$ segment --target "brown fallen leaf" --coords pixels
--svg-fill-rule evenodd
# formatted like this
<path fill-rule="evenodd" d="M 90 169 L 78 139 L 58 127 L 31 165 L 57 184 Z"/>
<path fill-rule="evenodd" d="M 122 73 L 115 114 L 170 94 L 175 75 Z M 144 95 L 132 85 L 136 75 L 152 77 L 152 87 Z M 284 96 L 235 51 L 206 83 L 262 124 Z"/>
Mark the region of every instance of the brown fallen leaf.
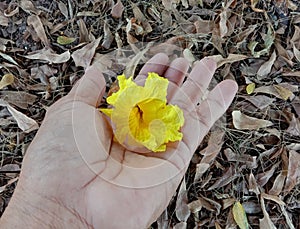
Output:
<path fill-rule="evenodd" d="M 296 118 L 294 114 L 293 113 L 292 119 L 289 124 L 289 126 L 287 130 L 285 132 L 294 136 L 298 136 L 296 137 L 300 136 L 300 118 Z"/>
<path fill-rule="evenodd" d="M 297 180 L 300 176 L 300 153 L 297 152 L 293 150 L 290 150 L 289 153 L 289 160 L 287 176 L 284 188 L 284 192 L 289 193 L 297 184 Z"/>
<path fill-rule="evenodd" d="M 261 195 L 260 200 L 261 206 L 263 213 L 264 217 L 261 219 L 259 219 L 259 224 L 260 228 L 267 229 L 276 229 L 275 225 L 274 224 L 271 220 L 269 215 L 265 207 L 264 199 Z"/>
<path fill-rule="evenodd" d="M 100 45 L 106 49 L 109 49 L 114 39 L 114 37 L 110 30 L 108 21 L 104 21 L 104 28 L 103 26 L 104 32 L 104 38 L 102 44 Z"/>
<path fill-rule="evenodd" d="M 224 140 L 223 142 L 224 135 L 224 131 L 220 129 L 215 129 L 217 130 L 212 131 L 208 142 L 208 146 L 200 152 L 203 156 L 204 155 L 200 162 L 200 163 L 197 164 L 196 173 L 194 179 L 194 181 L 198 181 L 207 170 L 209 167 L 213 162 L 219 153 L 222 147 Z"/>
<path fill-rule="evenodd" d="M 217 66 L 218 68 L 224 65 L 224 64 L 231 63 L 232 63 L 243 60 L 248 58 L 248 56 L 239 54 L 229 54 L 227 58 L 225 58 L 221 55 L 207 56 L 210 58 L 211 58 L 217 62 Z"/>
<path fill-rule="evenodd" d="M 176 216 L 179 221 L 186 222 L 190 215 L 190 210 L 188 206 L 188 198 L 187 196 L 186 183 L 184 178 L 181 184 L 179 191 L 177 196 L 175 212 L 176 214 Z"/>
<path fill-rule="evenodd" d="M 256 118 L 248 116 L 244 114 L 243 114 L 239 111 L 233 111 L 232 114 L 233 120 L 233 124 L 236 129 L 243 130 L 257 130 L 261 128 L 265 128 L 273 125 L 274 124 L 270 121 Z"/>
<path fill-rule="evenodd" d="M 57 39 L 57 43 L 61 45 L 67 45 L 73 43 L 76 39 L 76 38 L 64 36 L 58 36 Z"/>
<path fill-rule="evenodd" d="M 205 34 L 213 33 L 212 32 L 215 25 L 213 21 L 209 20 L 204 20 L 200 19 L 196 21 L 195 20 L 194 25 L 196 29 L 196 33 Z"/>
<path fill-rule="evenodd" d="M 271 55 L 270 59 L 263 64 L 262 64 L 257 73 L 257 78 L 260 80 L 262 80 L 266 78 L 267 76 L 271 71 L 273 65 L 276 59 L 277 55 L 276 56 L 276 51 L 273 51 L 272 55 Z"/>
<path fill-rule="evenodd" d="M 72 57 L 77 67 L 80 66 L 85 68 L 89 67 L 95 54 L 96 49 L 99 45 L 101 37 L 99 37 L 99 38 L 79 49 L 74 52 L 73 51 Z"/>
<path fill-rule="evenodd" d="M 58 7 L 60 11 L 64 16 L 66 19 L 69 19 L 68 6 L 67 8 L 66 4 L 60 1 L 59 0 Z"/>
<path fill-rule="evenodd" d="M 112 7 L 112 9 L 111 13 L 112 17 L 117 18 L 121 18 L 124 10 L 124 7 L 121 1 L 122 0 L 118 0 L 116 4 Z"/>
<path fill-rule="evenodd" d="M 252 172 L 251 172 L 248 179 L 248 183 L 249 187 L 248 186 L 249 191 L 253 192 L 257 195 L 261 194 L 260 193 L 260 190 L 255 177 L 254 176 Z"/>
<path fill-rule="evenodd" d="M 32 26 L 39 38 L 42 42 L 46 48 L 50 47 L 50 43 L 47 37 L 42 23 L 38 15 L 32 15 L 27 18 L 27 24 Z"/>
<path fill-rule="evenodd" d="M 225 37 L 228 31 L 227 23 L 228 19 L 228 15 L 226 7 L 224 10 L 223 9 L 219 16 L 220 17 L 219 28 L 220 32 L 220 36 L 221 38 Z"/>
<path fill-rule="evenodd" d="M 9 73 L 4 75 L 3 75 L 0 82 L 0 89 L 4 89 L 3 88 L 10 85 L 14 83 L 14 78 L 15 78 L 13 74 Z"/>
<path fill-rule="evenodd" d="M 291 100 L 294 96 L 293 92 L 297 92 L 298 90 L 298 86 L 294 85 L 287 84 L 281 83 L 283 84 L 273 85 L 263 86 L 259 87 L 254 90 L 255 93 L 261 93 L 273 95 L 280 99 L 286 100 L 290 98 Z"/>
<path fill-rule="evenodd" d="M 81 43 L 90 42 L 88 29 L 87 28 L 85 22 L 80 18 L 77 22 L 77 23 L 79 27 L 79 43 Z"/>
<path fill-rule="evenodd" d="M 7 102 L 1 99 L 0 100 L 0 106 L 5 106 L 17 122 L 19 128 L 26 133 L 28 133 L 39 128 L 39 127 L 36 121 L 22 113 L 18 111 L 7 103 Z"/>
<path fill-rule="evenodd" d="M 21 0 L 20 5 L 20 6 L 26 13 L 30 14 L 34 13 L 32 14 L 38 15 L 42 12 L 36 8 L 33 3 L 29 0 Z"/>
<path fill-rule="evenodd" d="M 275 163 L 277 164 L 272 165 L 272 167 L 268 170 L 264 172 L 257 175 L 257 183 L 262 187 L 267 184 L 267 183 L 273 175 L 275 171 L 278 167 L 279 166 L 279 162 Z"/>
<path fill-rule="evenodd" d="M 258 108 L 262 110 L 263 109 L 270 106 L 270 105 L 274 103 L 275 99 L 268 96 L 262 95 L 257 95 L 253 96 L 242 96 L 240 97 L 248 101 Z"/>
<path fill-rule="evenodd" d="M 249 1 L 251 2 L 251 9 L 256 12 L 261 13 L 265 12 L 264 11 L 264 10 L 256 8 L 257 2 L 258 4 L 258 0 L 253 0 Z"/>
<path fill-rule="evenodd" d="M 144 30 L 144 35 L 148 34 L 148 33 L 152 32 L 153 29 L 152 28 L 150 24 L 145 16 L 142 12 L 138 7 L 136 4 L 132 3 L 131 6 L 132 4 L 132 11 L 133 9 L 134 16 L 137 20 L 142 26 Z"/>
<path fill-rule="evenodd" d="M 7 102 L 7 103 L 12 104 L 26 110 L 27 108 L 28 110 L 28 106 L 33 104 L 36 101 L 37 97 L 36 95 L 33 95 L 23 91 L 9 91 L 5 90 L 0 92 L 1 98 Z"/>
<path fill-rule="evenodd" d="M 4 53 L 0 52 L 0 56 L 11 63 L 17 66 L 19 66 L 19 65 L 11 56 Z"/>
<path fill-rule="evenodd" d="M 8 17 L 6 17 L 0 10 L 0 25 L 6 27 L 8 26 L 9 21 Z"/>
<path fill-rule="evenodd" d="M 47 61 L 50 63 L 54 63 L 56 64 L 63 63 L 67 62 L 70 58 L 70 53 L 71 52 L 67 51 L 61 54 L 57 54 L 55 53 L 50 49 L 45 49 L 45 48 L 41 50 L 38 50 L 28 55 L 24 56 L 25 58 L 35 60 L 42 60 Z"/>

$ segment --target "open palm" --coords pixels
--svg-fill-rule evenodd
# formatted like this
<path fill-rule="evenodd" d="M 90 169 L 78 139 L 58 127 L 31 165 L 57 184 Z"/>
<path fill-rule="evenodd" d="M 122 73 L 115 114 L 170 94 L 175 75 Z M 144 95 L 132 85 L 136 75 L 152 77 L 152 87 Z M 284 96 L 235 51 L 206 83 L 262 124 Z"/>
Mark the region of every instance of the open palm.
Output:
<path fill-rule="evenodd" d="M 184 82 L 188 67 L 187 61 L 182 58 L 175 59 L 169 66 L 167 56 L 159 53 L 146 63 L 136 80 L 138 82 L 143 81 L 148 72 L 155 72 L 169 80 L 168 99 L 170 104 L 176 104 L 184 111 L 185 123 L 182 129 L 183 137 L 182 141 L 168 144 L 166 152 L 141 154 L 130 151 L 114 141 L 111 127 L 106 117 L 96 109 L 102 99 L 105 86 L 104 78 L 95 66 L 89 68 L 69 94 L 50 107 L 41 127 L 25 156 L 19 183 L 12 201 L 16 201 L 26 195 L 32 198 L 31 203 L 33 210 L 37 206 L 37 212 L 42 218 L 46 218 L 44 211 L 55 208 L 58 224 L 67 228 L 71 221 L 78 219 L 81 224 L 76 224 L 80 229 L 84 226 L 88 228 L 145 228 L 155 221 L 166 207 L 180 182 L 195 150 L 216 120 L 223 114 L 230 104 L 237 90 L 236 83 L 229 80 L 221 82 L 207 95 L 206 99 L 199 104 L 205 93 L 216 68 L 216 64 L 212 60 L 204 59 L 195 65 L 188 77 Z M 44 220 L 45 225 L 55 221 Z"/>

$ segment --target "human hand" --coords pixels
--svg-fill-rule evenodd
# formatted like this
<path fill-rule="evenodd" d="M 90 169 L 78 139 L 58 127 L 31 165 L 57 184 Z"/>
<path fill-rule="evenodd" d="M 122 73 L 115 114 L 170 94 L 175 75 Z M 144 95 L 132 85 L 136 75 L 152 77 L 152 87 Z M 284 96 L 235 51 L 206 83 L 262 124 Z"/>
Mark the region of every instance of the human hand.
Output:
<path fill-rule="evenodd" d="M 1 220 L 3 225 L 17 227 L 21 221 L 29 222 L 31 227 L 46 228 L 50 227 L 67 228 L 145 228 L 155 221 L 166 207 L 180 182 L 195 150 L 216 120 L 224 113 L 232 101 L 237 90 L 237 84 L 230 80 L 223 81 L 214 88 L 201 103 L 197 105 L 205 93 L 216 68 L 216 64 L 211 59 L 204 59 L 195 65 L 187 80 L 183 83 L 188 67 L 187 61 L 181 57 L 175 60 L 168 66 L 168 56 L 159 53 L 146 63 L 135 80 L 139 82 L 146 78 L 148 72 L 155 72 L 169 80 L 168 98 L 169 104 L 176 104 L 184 111 L 185 123 L 181 131 L 183 135 L 182 141 L 168 144 L 166 152 L 160 153 L 137 154 L 125 148 L 113 140 L 113 133 L 110 125 L 105 116 L 97 110 L 105 89 L 105 82 L 102 75 L 95 66 L 90 67 L 82 78 L 74 87 L 69 94 L 50 107 L 42 124 L 35 138 L 28 149 L 24 159 L 20 179 L 12 199 Z"/>

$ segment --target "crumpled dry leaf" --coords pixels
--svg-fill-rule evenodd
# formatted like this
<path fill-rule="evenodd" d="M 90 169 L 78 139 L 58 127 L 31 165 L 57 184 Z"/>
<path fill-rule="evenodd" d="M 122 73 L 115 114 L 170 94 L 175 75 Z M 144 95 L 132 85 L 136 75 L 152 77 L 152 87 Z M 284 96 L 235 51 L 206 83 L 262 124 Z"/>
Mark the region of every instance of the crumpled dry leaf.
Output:
<path fill-rule="evenodd" d="M 30 0 L 21 0 L 20 5 L 20 6 L 25 12 L 29 14 L 33 13 L 37 15 L 38 15 L 42 12 L 39 10 L 38 10 Z"/>
<path fill-rule="evenodd" d="M 257 195 L 261 194 L 260 193 L 260 190 L 258 186 L 257 182 L 252 172 L 251 172 L 249 176 L 248 182 L 249 188 L 248 186 L 249 191 L 253 192 Z"/>
<path fill-rule="evenodd" d="M 237 224 L 240 228 L 241 229 L 248 229 L 249 227 L 249 226 L 246 214 L 244 209 L 242 205 L 238 200 L 234 205 L 232 211 L 234 219 Z"/>
<path fill-rule="evenodd" d="M 280 83 L 282 84 L 274 85 L 262 86 L 255 89 L 254 92 L 257 93 L 261 93 L 273 95 L 280 99 L 286 100 L 290 98 L 291 100 L 294 96 L 293 92 L 298 92 L 298 86 L 284 83 Z"/>
<path fill-rule="evenodd" d="M 9 20 L 0 10 L 0 25 L 5 27 L 8 26 Z"/>
<path fill-rule="evenodd" d="M 57 54 L 55 53 L 50 49 L 45 49 L 45 48 L 41 50 L 38 50 L 28 55 L 24 56 L 25 58 L 35 60 L 44 60 L 49 62 L 50 63 L 54 63 L 56 64 L 63 63 L 67 62 L 70 58 L 70 53 L 71 52 L 67 51 L 61 54 Z"/>
<path fill-rule="evenodd" d="M 19 64 L 10 56 L 4 53 L 0 52 L 0 56 L 11 63 L 17 66 L 19 66 Z"/>
<path fill-rule="evenodd" d="M 39 17 L 39 16 L 34 15 L 30 15 L 27 19 L 27 24 L 32 26 L 39 38 L 42 42 L 46 48 L 50 47 L 50 43 L 47 37 L 42 23 Z"/>
<path fill-rule="evenodd" d="M 265 207 L 265 205 L 263 197 L 261 195 L 260 200 L 261 206 L 263 213 L 264 217 L 261 219 L 259 219 L 259 224 L 260 228 L 267 229 L 276 229 L 275 225 L 274 224 L 271 220 L 269 215 Z"/>
<path fill-rule="evenodd" d="M 227 58 L 225 58 L 221 55 L 207 56 L 210 58 L 216 61 L 217 62 L 217 66 L 218 68 L 224 65 L 224 64 L 231 63 L 232 63 L 243 60 L 248 58 L 248 56 L 239 54 L 229 54 Z"/>
<path fill-rule="evenodd" d="M 0 94 L 1 98 L 7 102 L 7 103 L 12 104 L 26 110 L 28 107 L 28 106 L 33 104 L 37 98 L 37 96 L 35 95 L 33 95 L 23 91 L 10 91 L 4 90 L 6 91 L 1 91 Z"/>
<path fill-rule="evenodd" d="M 256 118 L 252 117 L 246 115 L 241 113 L 241 112 L 236 110 L 232 112 L 233 122 L 233 124 L 236 129 L 243 130 L 259 130 L 257 129 L 268 127 L 273 125 L 274 124 L 270 121 Z"/>
<path fill-rule="evenodd" d="M 145 35 L 151 32 L 152 32 L 152 28 L 150 24 L 145 16 L 142 12 L 138 7 L 138 6 L 133 3 L 132 4 L 132 8 L 134 15 L 138 22 L 140 22 L 142 26 L 144 31 L 143 34 Z"/>
<path fill-rule="evenodd" d="M 58 7 L 60 11 L 64 16 L 66 19 L 69 19 L 68 6 L 67 8 L 66 4 L 60 1 L 59 0 Z"/>
<path fill-rule="evenodd" d="M 267 76 L 271 71 L 273 65 L 275 61 L 277 56 L 276 55 L 276 51 L 273 51 L 272 55 L 271 55 L 270 59 L 263 64 L 262 64 L 257 73 L 257 78 L 260 80 L 262 80 L 266 78 Z"/>
<path fill-rule="evenodd" d="M 262 110 L 263 109 L 270 106 L 270 105 L 274 103 L 275 99 L 268 96 L 262 95 L 256 95 L 254 96 L 240 96 L 244 99 L 248 101 L 258 108 Z"/>
<path fill-rule="evenodd" d="M 26 133 L 28 133 L 39 128 L 39 127 L 36 121 L 22 113 L 18 111 L 7 103 L 7 102 L 1 99 L 0 100 L 0 106 L 5 106 L 17 122 L 19 128 Z"/>
<path fill-rule="evenodd" d="M 224 134 L 225 134 L 223 130 L 219 129 L 212 131 L 208 142 L 208 146 L 200 152 L 200 153 L 204 155 L 200 162 L 200 163 L 197 164 L 196 173 L 194 179 L 194 181 L 198 181 L 207 170 L 219 153 L 222 147 L 223 143 Z"/>
<path fill-rule="evenodd" d="M 294 188 L 297 183 L 298 176 L 299 178 L 300 176 L 300 153 L 297 152 L 293 150 L 290 150 L 289 153 L 289 160 L 287 176 L 284 189 L 284 192 L 288 193 L 290 191 Z"/>
<path fill-rule="evenodd" d="M 1 78 L 0 85 L 0 89 L 4 89 L 3 88 L 10 85 L 14 83 L 14 78 L 15 78 L 13 74 L 9 73 L 2 76 L 4 77 Z"/>
<path fill-rule="evenodd" d="M 285 132 L 290 134 L 294 136 L 300 136 L 300 119 L 295 117 L 295 115 L 293 114 L 291 122 L 290 121 L 288 129 Z"/>
<path fill-rule="evenodd" d="M 258 51 L 256 51 L 256 48 L 259 43 L 258 41 L 251 41 L 248 45 L 249 51 L 250 49 L 252 56 L 258 58 L 261 56 L 267 54 L 269 54 L 270 49 L 274 42 L 275 38 L 275 34 L 271 25 L 269 23 L 268 26 L 268 30 L 263 39 L 264 41 L 264 48 Z"/>
<path fill-rule="evenodd" d="M 256 6 L 258 2 L 258 0 L 252 0 L 250 1 L 251 3 L 251 9 L 256 12 L 260 13 L 264 12 L 264 10 L 256 8 Z"/>
<path fill-rule="evenodd" d="M 103 47 L 106 49 L 109 49 L 114 39 L 114 37 L 110 30 L 109 25 L 107 21 L 105 21 L 104 24 L 104 39 L 101 45 Z"/>
<path fill-rule="evenodd" d="M 124 10 L 124 7 L 121 1 L 122 0 L 118 0 L 116 4 L 112 7 L 112 9 L 111 13 L 112 17 L 117 18 L 121 18 Z"/>
<path fill-rule="evenodd" d="M 95 54 L 96 49 L 99 45 L 100 41 L 101 38 L 99 38 L 79 49 L 74 52 L 73 51 L 72 57 L 77 67 L 80 66 L 85 68 L 86 70 L 88 66 L 89 67 L 92 60 Z"/>
<path fill-rule="evenodd" d="M 176 202 L 176 206 L 175 211 L 177 219 L 182 222 L 186 222 L 190 215 L 190 210 L 187 203 L 188 202 L 186 186 L 185 179 L 183 179 L 182 183 L 181 183 L 177 198 Z"/>

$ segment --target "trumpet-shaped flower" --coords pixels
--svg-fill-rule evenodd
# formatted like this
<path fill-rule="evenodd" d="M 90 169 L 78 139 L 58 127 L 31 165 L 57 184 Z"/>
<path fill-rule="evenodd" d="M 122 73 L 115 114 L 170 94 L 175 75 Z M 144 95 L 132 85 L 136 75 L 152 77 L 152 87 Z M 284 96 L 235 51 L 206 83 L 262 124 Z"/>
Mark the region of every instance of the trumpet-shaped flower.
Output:
<path fill-rule="evenodd" d="M 120 143 L 133 148 L 145 147 L 154 152 L 161 152 L 166 150 L 166 143 L 181 140 L 184 135 L 179 131 L 184 123 L 183 111 L 176 105 L 167 104 L 167 90 L 169 81 L 155 73 L 149 73 L 144 86 L 140 86 L 135 83 L 131 77 L 127 79 L 124 75 L 118 76 L 119 90 L 107 98 L 107 103 L 113 107 L 100 109 L 103 113 L 110 117 L 114 131 L 115 139 Z"/>

